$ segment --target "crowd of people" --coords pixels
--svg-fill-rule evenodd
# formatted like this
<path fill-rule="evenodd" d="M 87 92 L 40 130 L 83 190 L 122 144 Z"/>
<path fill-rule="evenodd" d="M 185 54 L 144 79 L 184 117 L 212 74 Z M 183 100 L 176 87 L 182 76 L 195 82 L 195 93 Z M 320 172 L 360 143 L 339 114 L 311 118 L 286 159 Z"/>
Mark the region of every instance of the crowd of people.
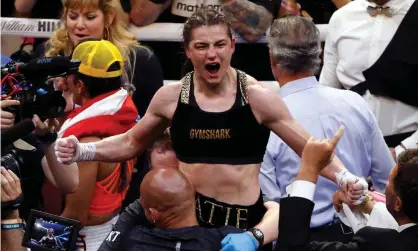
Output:
<path fill-rule="evenodd" d="M 42 149 L 41 162 L 32 161 L 19 175 L 9 168 L 1 166 L 2 250 L 23 251 L 24 225 L 32 208 L 73 220 L 81 224 L 74 250 L 221 250 L 226 251 L 245 250 L 418 250 L 418 39 L 413 31 L 418 23 L 418 3 L 413 0 L 360 0 L 312 1 L 226 0 L 197 2 L 188 9 L 189 1 L 131 0 L 62 0 L 60 6 L 62 26 L 47 40 L 33 46 L 36 57 L 67 57 L 80 63 L 75 69 L 48 81 L 66 100 L 65 117 L 42 119 L 35 114 L 32 119 L 35 130 L 21 141 L 38 142 Z M 129 21 L 141 27 L 159 21 L 182 22 L 182 42 L 150 42 L 142 45 L 128 29 Z M 13 127 L 15 115 L 7 108 L 20 102 L 1 96 L 1 134 Z M 42 0 L 16 1 L 14 5 L 15 16 L 30 17 Z M 316 23 L 329 23 L 328 34 L 323 48 Z M 277 94 L 257 81 L 275 79 L 279 88 Z M 164 86 L 163 79 L 181 79 Z M 266 35 L 267 45 L 255 42 Z M 249 43 L 236 44 L 237 35 Z M 46 228 L 45 237 L 54 228 Z"/>

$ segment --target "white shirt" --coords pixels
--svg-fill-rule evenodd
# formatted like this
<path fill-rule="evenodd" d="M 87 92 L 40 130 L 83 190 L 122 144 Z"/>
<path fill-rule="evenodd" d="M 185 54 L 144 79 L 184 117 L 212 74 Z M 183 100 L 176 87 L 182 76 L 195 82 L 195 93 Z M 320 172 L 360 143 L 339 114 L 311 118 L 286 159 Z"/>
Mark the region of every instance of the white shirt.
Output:
<path fill-rule="evenodd" d="M 373 17 L 368 14 L 367 7 L 376 5 L 365 0 L 357 0 L 351 2 L 334 13 L 328 25 L 329 32 L 325 42 L 324 55 L 324 64 L 319 81 L 321 84 L 331 86 L 337 88 L 344 88 L 348 89 L 364 81 L 363 71 L 371 67 L 379 58 L 391 40 L 404 17 L 412 5 L 415 0 L 391 0 L 383 6 L 389 7 L 392 13 L 392 17 L 388 17 L 384 15 L 377 15 Z M 418 108 L 403 103 L 399 101 L 379 96 L 374 96 L 367 91 L 364 97 L 367 102 L 371 107 L 378 121 L 379 126 L 384 136 L 413 131 L 418 130 Z M 411 32 L 414 32 L 415 27 L 411 27 Z"/>
<path fill-rule="evenodd" d="M 289 185 L 286 189 L 288 196 L 293 197 L 298 197 L 307 199 L 313 202 L 314 192 L 317 185 L 309 181 L 301 180 L 296 180 Z M 380 203 L 385 207 L 380 206 L 374 207 L 370 216 L 371 217 L 381 218 L 384 214 L 385 217 L 391 217 L 384 204 Z M 405 224 L 398 227 L 398 232 L 401 232 L 410 227 L 417 225 L 416 223 L 408 223 L 410 224 Z M 377 224 L 371 225 L 367 225 L 374 227 L 383 227 L 383 224 L 375 223 Z M 375 222 L 378 222 L 379 220 L 375 220 Z M 384 219 L 380 219 L 381 222 Z"/>

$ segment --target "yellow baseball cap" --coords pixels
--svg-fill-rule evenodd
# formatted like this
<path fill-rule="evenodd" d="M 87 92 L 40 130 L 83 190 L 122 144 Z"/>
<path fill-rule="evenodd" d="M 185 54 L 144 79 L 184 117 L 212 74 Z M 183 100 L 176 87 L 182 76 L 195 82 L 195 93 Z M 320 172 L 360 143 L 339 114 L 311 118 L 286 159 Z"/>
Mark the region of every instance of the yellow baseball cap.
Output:
<path fill-rule="evenodd" d="M 96 40 L 92 41 L 84 41 L 77 45 L 73 52 L 71 60 L 77 60 L 81 61 L 78 72 L 88 76 L 99 78 L 110 78 L 117 77 L 122 75 L 123 67 L 123 58 L 120 52 L 116 46 L 110 42 L 106 40 Z M 108 71 L 109 67 L 116 62 L 120 62 L 121 68 L 117 70 L 112 71 Z"/>

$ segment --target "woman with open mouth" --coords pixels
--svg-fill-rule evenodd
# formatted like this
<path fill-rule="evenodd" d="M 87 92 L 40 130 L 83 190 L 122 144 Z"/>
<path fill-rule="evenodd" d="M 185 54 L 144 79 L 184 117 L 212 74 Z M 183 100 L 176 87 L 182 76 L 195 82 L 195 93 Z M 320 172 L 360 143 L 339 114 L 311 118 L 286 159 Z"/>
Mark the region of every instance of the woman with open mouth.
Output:
<path fill-rule="evenodd" d="M 104 161 L 115 162 L 131 158 L 143 150 L 171 124 L 170 133 L 173 148 L 179 160 L 179 169 L 184 173 L 196 190 L 196 207 L 197 223 L 204 226 L 215 227 L 231 225 L 248 231 L 241 234 L 228 235 L 222 243 L 224 250 L 255 250 L 260 247 L 268 251 L 268 244 L 277 239 L 279 212 L 278 203 L 264 200 L 258 181 L 259 171 L 271 130 L 281 137 L 300 156 L 310 135 L 295 121 L 278 95 L 262 87 L 254 78 L 230 66 L 230 62 L 235 48 L 235 40 L 231 33 L 231 27 L 224 15 L 212 10 L 200 9 L 185 22 L 183 30 L 184 47 L 186 54 L 193 64 L 195 70 L 187 74 L 181 81 L 162 87 L 155 95 L 145 116 L 134 128 L 123 134 L 92 143 L 81 143 L 73 136 L 57 141 L 56 155 L 60 162 L 68 164 L 77 161 Z M 113 230 L 118 232 L 120 237 L 139 222 L 147 222 L 142 210 L 136 201 L 124 212 Z M 337 183 L 335 173 L 346 170 L 336 156 L 326 170 L 326 176 Z M 105 241 L 100 250 L 121 250 L 118 238 Z M 340 185 L 346 187 L 348 180 L 344 180 Z M 160 219 L 153 218 L 154 223 Z M 153 213 L 145 212 L 152 217 Z"/>

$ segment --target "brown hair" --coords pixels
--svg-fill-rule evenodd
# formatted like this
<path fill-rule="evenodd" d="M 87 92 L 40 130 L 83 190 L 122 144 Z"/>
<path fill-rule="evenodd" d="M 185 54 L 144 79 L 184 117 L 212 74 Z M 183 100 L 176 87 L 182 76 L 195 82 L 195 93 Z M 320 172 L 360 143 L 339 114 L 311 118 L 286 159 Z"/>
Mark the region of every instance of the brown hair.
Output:
<path fill-rule="evenodd" d="M 184 46 L 188 46 L 191 39 L 191 32 L 196 28 L 203 26 L 225 25 L 228 29 L 228 35 L 232 40 L 231 24 L 229 20 L 222 14 L 214 10 L 205 8 L 200 8 L 195 12 L 188 18 L 184 24 L 182 34 Z"/>
<path fill-rule="evenodd" d="M 401 153 L 398 157 L 397 161 L 398 169 L 400 169 L 404 166 L 411 163 L 418 163 L 418 148 L 413 148 L 415 149 L 408 149 Z"/>

